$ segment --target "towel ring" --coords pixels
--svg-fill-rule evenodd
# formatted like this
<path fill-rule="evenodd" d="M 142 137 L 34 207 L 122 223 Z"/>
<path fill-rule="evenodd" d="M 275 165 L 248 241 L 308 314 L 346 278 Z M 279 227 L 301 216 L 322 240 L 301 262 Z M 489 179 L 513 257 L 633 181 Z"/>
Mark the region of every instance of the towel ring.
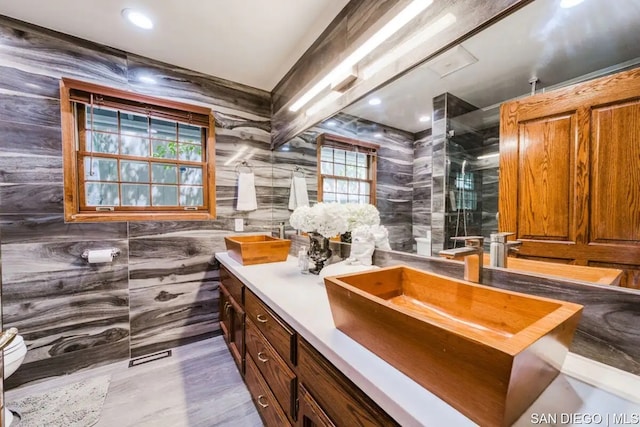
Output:
<path fill-rule="evenodd" d="M 250 164 L 246 161 L 242 161 L 236 165 L 235 170 L 236 174 L 239 174 L 243 172 L 247 173 L 251 173 L 252 172 L 252 168 Z M 245 168 L 245 170 L 242 169 Z"/>
<path fill-rule="evenodd" d="M 304 178 L 305 177 L 305 173 L 303 169 L 298 166 L 295 166 L 292 172 L 292 176 L 295 177 L 300 177 Z"/>

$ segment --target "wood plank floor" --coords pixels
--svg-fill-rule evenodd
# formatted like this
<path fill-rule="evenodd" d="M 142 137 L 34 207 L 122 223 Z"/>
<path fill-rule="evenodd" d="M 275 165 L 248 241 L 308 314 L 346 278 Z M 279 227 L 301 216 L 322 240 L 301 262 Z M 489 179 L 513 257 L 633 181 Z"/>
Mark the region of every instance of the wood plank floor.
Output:
<path fill-rule="evenodd" d="M 66 384 L 76 382 L 88 377 L 111 374 L 111 383 L 97 427 L 132 426 L 165 427 L 203 427 L 216 426 L 251 427 L 263 425 L 247 389 L 221 336 L 173 349 L 171 357 L 129 368 L 127 362 L 121 362 L 60 377 L 8 391 L 5 395 L 5 403 Z"/>

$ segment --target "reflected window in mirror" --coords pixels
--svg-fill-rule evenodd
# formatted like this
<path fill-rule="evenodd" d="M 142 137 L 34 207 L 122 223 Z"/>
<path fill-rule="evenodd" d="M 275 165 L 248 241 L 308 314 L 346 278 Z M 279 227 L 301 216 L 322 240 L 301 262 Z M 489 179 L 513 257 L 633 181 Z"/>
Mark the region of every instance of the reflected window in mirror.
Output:
<path fill-rule="evenodd" d="M 318 171 L 318 200 L 325 202 L 352 203 L 370 203 L 376 205 L 376 164 L 378 145 L 336 135 L 326 134 L 320 134 L 317 139 Z"/>

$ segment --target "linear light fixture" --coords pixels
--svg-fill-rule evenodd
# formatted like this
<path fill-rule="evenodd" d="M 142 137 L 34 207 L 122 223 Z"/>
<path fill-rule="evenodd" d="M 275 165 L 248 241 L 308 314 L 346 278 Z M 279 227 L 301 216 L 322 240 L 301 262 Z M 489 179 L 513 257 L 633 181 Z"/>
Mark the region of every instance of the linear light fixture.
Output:
<path fill-rule="evenodd" d="M 290 111 L 296 112 L 326 88 L 336 81 L 342 81 L 341 77 L 348 75 L 357 63 L 420 13 L 432 4 L 433 0 L 415 0 L 400 12 L 345 59 L 305 93 L 295 102 L 289 108 Z"/>
<path fill-rule="evenodd" d="M 331 91 L 325 96 L 306 110 L 305 115 L 308 116 L 312 116 L 319 111 L 324 107 L 333 101 L 339 98 L 342 94 L 342 92 L 336 91 Z"/>
<path fill-rule="evenodd" d="M 423 43 L 456 22 L 455 14 L 448 13 L 433 23 L 427 26 L 422 30 L 406 41 L 365 67 L 360 74 L 363 79 L 368 79 L 396 59 L 403 56 Z"/>
<path fill-rule="evenodd" d="M 477 157 L 478 160 L 486 159 L 496 157 L 498 157 L 500 153 L 499 152 L 495 152 L 497 153 L 494 153 L 483 155 Z"/>

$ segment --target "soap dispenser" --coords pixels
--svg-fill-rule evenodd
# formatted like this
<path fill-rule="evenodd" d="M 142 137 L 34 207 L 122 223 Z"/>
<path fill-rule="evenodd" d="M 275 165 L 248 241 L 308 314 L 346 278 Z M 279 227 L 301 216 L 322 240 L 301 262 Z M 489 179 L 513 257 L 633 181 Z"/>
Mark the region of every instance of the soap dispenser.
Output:
<path fill-rule="evenodd" d="M 309 272 L 309 257 L 308 255 L 306 246 L 302 246 L 298 253 L 298 269 L 299 267 L 301 273 L 304 274 L 308 274 Z"/>

